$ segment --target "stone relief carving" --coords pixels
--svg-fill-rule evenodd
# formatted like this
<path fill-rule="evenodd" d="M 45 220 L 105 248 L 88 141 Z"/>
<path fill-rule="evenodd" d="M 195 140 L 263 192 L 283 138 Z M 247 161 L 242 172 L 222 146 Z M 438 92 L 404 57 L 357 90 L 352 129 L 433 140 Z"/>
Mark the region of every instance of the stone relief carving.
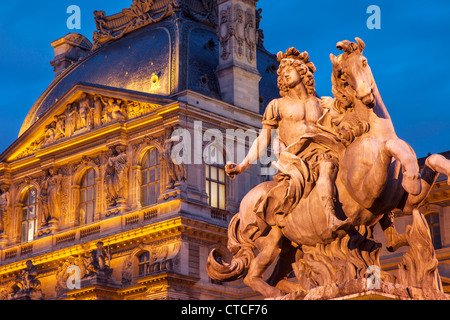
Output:
<path fill-rule="evenodd" d="M 230 6 L 222 9 L 219 14 L 219 23 L 217 29 L 217 36 L 222 48 L 221 53 L 221 57 L 223 60 L 227 60 L 233 49 L 239 60 L 245 56 L 251 64 L 256 58 L 256 46 L 258 40 L 256 26 L 256 12 L 251 9 L 244 11 L 239 5 L 235 5 L 232 10 Z"/>
<path fill-rule="evenodd" d="M 21 271 L 19 276 L 16 279 L 9 297 L 10 300 L 23 299 L 42 299 L 43 297 L 41 286 L 41 282 L 36 278 L 38 274 L 37 268 L 34 265 L 30 259 L 26 263 L 26 268 Z"/>
<path fill-rule="evenodd" d="M 177 1 L 172 1 L 172 3 L 164 6 L 162 9 L 156 9 L 154 5 L 157 1 L 151 0 L 133 0 L 133 4 L 128 8 L 122 10 L 122 12 L 111 16 L 106 16 L 105 11 L 94 11 L 94 17 L 97 29 L 94 33 L 93 38 L 94 45 L 92 50 L 96 50 L 102 45 L 107 42 L 121 38 L 126 34 L 137 29 L 150 24 L 158 22 L 165 18 L 173 15 L 174 13 L 173 5 L 178 6 Z"/>
<path fill-rule="evenodd" d="M 249 62 L 252 63 L 256 58 L 256 51 L 257 37 L 255 25 L 255 15 L 254 11 L 250 9 L 246 11 L 245 16 L 245 31 L 244 29 L 246 48 L 246 56 Z"/>
<path fill-rule="evenodd" d="M 233 34 L 236 41 L 235 44 L 234 48 L 235 52 L 239 58 L 242 58 L 244 54 L 245 29 L 244 12 L 241 7 L 238 5 L 234 7 L 234 11 L 233 20 L 234 26 L 233 31 L 234 29 L 234 34 Z"/>
<path fill-rule="evenodd" d="M 232 17 L 231 16 L 231 7 L 228 6 L 227 8 L 221 10 L 219 14 L 219 22 L 218 26 L 217 33 L 218 40 L 221 45 L 222 51 L 220 55 L 223 60 L 227 60 L 231 53 L 230 45 L 231 47 L 230 39 L 234 33 L 234 28 L 231 22 Z"/>
<path fill-rule="evenodd" d="M 149 256 L 150 258 L 144 270 L 144 274 L 149 274 L 160 271 L 174 271 L 178 269 L 179 263 L 179 252 L 182 245 L 178 242 L 173 242 L 168 244 L 158 245 L 149 245 L 145 244 L 141 245 L 141 249 L 149 251 Z"/>
<path fill-rule="evenodd" d="M 22 158 L 45 146 L 50 145 L 64 138 L 68 138 L 108 124 L 138 117 L 149 113 L 156 109 L 159 105 L 136 101 L 126 100 L 95 94 L 82 93 L 79 99 L 66 105 L 66 109 L 64 113 L 54 116 L 54 121 L 47 125 L 45 130 L 44 135 L 35 140 L 17 156 L 17 159 Z"/>
<path fill-rule="evenodd" d="M 370 268 L 378 268 L 381 287 L 387 293 L 404 291 L 406 297 L 449 299 L 442 290 L 432 243 L 427 224 L 418 208 L 430 191 L 439 174 L 450 176 L 450 161 L 441 155 L 430 155 L 420 171 L 415 154 L 407 144 L 396 136 L 390 117 L 381 97 L 366 58 L 362 54 L 366 44 L 357 37 L 356 42 L 342 41 L 335 46 L 344 52 L 337 57 L 331 53 L 333 98 L 318 98 L 315 92 L 314 72 L 315 68 L 307 53 L 291 48 L 285 53 L 280 52 L 277 56 L 280 63 L 278 82 L 281 98 L 273 100 L 268 106 L 263 117 L 263 133 L 255 141 L 244 161 L 239 164 L 226 164 L 226 172 L 232 178 L 246 170 L 259 156 L 258 150 L 266 150 L 273 129 L 278 130 L 280 149 L 278 161 L 272 163 L 279 171 L 272 181 L 262 183 L 250 191 L 242 200 L 239 212 L 231 220 L 228 231 L 228 249 L 233 256 L 231 263 L 223 261 L 214 249 L 210 254 L 206 266 L 212 280 L 229 281 L 243 278 L 245 284 L 267 297 L 283 299 L 300 299 L 331 298 L 355 289 L 360 290 L 360 285 Z M 398 278 L 381 270 L 379 260 L 380 244 L 373 239 L 371 229 L 377 222 L 381 225 L 387 240 L 387 250 L 394 251 L 401 246 L 409 245 L 410 249 L 403 257 Z M 396 233 L 391 212 L 394 208 L 413 215 L 413 223 L 407 230 L 406 236 Z M 277 260 L 277 265 L 268 281 L 264 280 L 264 273 Z M 292 282 L 285 280 L 293 270 L 297 281 Z M 413 290 L 420 290 L 420 294 L 412 295 Z M 289 121 L 280 123 L 288 115 Z"/>
<path fill-rule="evenodd" d="M 121 282 L 123 285 L 127 285 L 131 284 L 133 277 L 133 257 L 130 255 L 125 258 L 122 269 L 122 275 Z"/>
<path fill-rule="evenodd" d="M 67 281 L 70 275 L 68 271 L 68 267 L 75 266 L 79 267 L 80 271 L 80 277 L 82 278 L 88 274 L 89 255 L 83 254 L 74 256 L 70 257 L 63 262 L 59 265 L 55 275 L 56 279 L 55 290 L 57 296 L 63 295 L 67 290 Z"/>

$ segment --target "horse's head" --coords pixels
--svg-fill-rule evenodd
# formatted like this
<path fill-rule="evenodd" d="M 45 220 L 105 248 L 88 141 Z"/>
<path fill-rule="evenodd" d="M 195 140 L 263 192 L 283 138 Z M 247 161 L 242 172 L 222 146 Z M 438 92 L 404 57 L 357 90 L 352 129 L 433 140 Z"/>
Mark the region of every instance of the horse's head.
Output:
<path fill-rule="evenodd" d="M 336 98 L 341 100 L 344 107 L 348 107 L 353 103 L 355 99 L 360 100 L 368 107 L 373 108 L 376 102 L 373 92 L 374 86 L 374 79 L 366 58 L 362 54 L 366 44 L 359 38 L 355 38 L 357 43 L 346 40 L 338 42 L 336 46 L 338 50 L 342 50 L 345 52 L 337 57 L 330 53 L 330 59 L 333 65 L 332 81 L 333 85 L 333 92 Z"/>

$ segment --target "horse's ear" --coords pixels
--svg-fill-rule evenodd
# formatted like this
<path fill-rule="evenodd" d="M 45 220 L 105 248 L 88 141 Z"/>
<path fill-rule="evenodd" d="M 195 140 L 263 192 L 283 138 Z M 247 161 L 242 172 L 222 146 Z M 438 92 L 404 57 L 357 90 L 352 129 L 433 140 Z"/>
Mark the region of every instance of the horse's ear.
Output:
<path fill-rule="evenodd" d="M 355 38 L 355 39 L 358 44 L 359 49 L 360 53 L 362 53 L 365 47 L 365 42 L 364 44 L 363 40 L 358 37 Z"/>
<path fill-rule="evenodd" d="M 334 54 L 330 53 L 330 59 L 333 65 L 338 64 L 338 60 L 336 56 Z"/>
<path fill-rule="evenodd" d="M 341 41 L 336 44 L 336 48 L 339 50 L 344 50 L 344 45 L 343 41 Z"/>

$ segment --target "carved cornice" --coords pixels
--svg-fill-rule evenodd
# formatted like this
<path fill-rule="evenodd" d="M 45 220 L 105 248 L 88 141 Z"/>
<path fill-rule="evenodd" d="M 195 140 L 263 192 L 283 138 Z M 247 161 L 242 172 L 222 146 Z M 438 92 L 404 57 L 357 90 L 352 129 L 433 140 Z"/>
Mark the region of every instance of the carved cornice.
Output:
<path fill-rule="evenodd" d="M 120 13 L 109 16 L 106 16 L 104 11 L 94 11 L 94 17 L 96 25 L 98 31 L 95 31 L 93 37 L 93 50 L 95 50 L 107 42 L 121 38 L 126 34 L 150 24 L 156 23 L 166 18 L 174 15 L 174 7 L 178 7 L 179 5 L 177 0 L 164 0 L 160 1 L 148 0 L 133 0 L 133 4 L 129 8 L 123 9 Z"/>

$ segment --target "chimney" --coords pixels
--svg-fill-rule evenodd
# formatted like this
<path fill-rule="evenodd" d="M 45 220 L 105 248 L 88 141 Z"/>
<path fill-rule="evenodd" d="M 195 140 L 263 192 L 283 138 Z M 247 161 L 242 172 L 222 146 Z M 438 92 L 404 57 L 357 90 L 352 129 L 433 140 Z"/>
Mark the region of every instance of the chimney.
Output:
<path fill-rule="evenodd" d="M 256 50 L 257 46 L 256 9 L 256 4 L 257 0 L 218 0 L 219 23 L 218 24 L 217 34 L 219 42 L 219 63 L 217 71 L 216 70 L 222 96 L 224 101 L 257 113 L 259 112 L 259 82 L 261 77 L 257 69 L 257 58 Z"/>
<path fill-rule="evenodd" d="M 52 42 L 51 44 L 54 49 L 55 58 L 50 63 L 54 68 L 55 78 L 68 67 L 72 64 L 86 57 L 90 53 L 92 46 L 92 44 L 87 38 L 80 34 L 75 33 L 71 33 L 57 40 Z"/>

